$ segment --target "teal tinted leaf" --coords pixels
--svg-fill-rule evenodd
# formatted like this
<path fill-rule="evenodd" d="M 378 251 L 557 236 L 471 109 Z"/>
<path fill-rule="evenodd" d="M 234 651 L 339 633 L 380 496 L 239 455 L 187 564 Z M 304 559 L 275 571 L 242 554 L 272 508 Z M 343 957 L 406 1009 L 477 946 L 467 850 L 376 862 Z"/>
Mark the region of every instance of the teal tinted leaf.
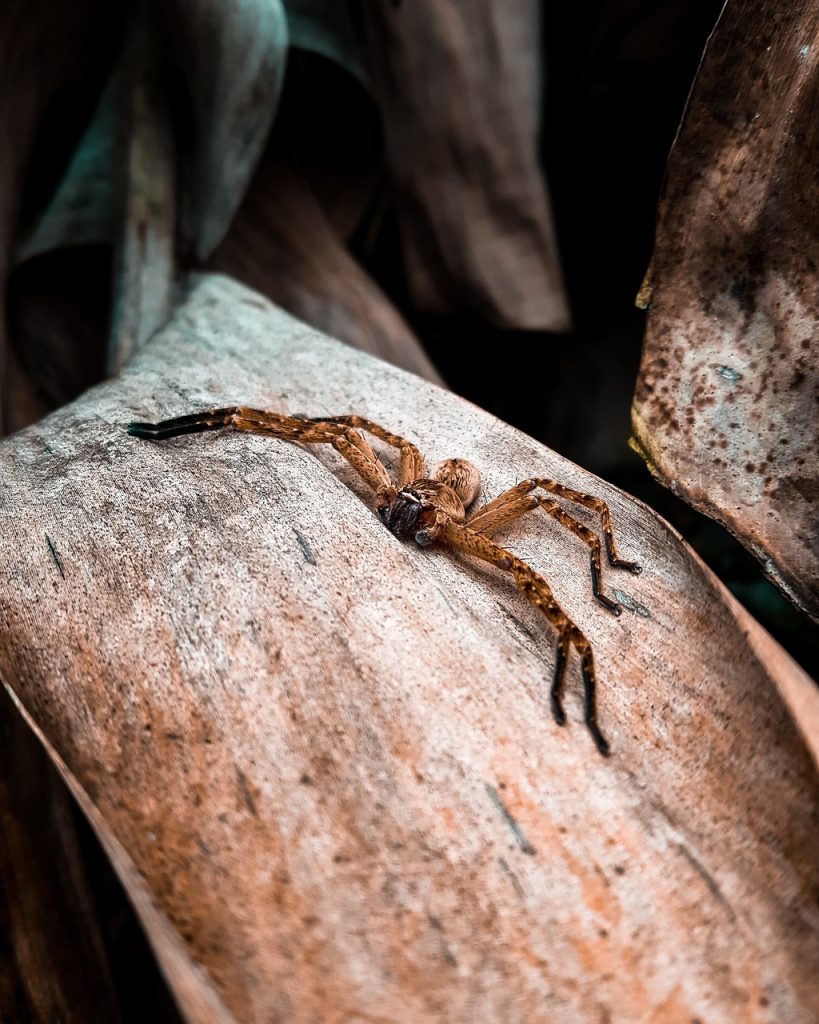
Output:
<path fill-rule="evenodd" d="M 65 246 L 111 243 L 117 234 L 118 205 L 117 190 L 118 185 L 116 148 L 117 144 L 117 116 L 121 92 L 122 70 L 118 67 L 109 79 L 87 128 L 79 143 L 51 200 L 18 249 L 17 263 Z"/>
<path fill-rule="evenodd" d="M 291 46 L 316 53 L 337 63 L 369 88 L 369 80 L 366 73 L 361 49 L 346 0 L 284 0 L 289 29 Z"/>
<path fill-rule="evenodd" d="M 203 0 L 195 5 L 178 0 L 165 13 L 174 34 L 174 52 L 187 83 L 194 113 L 194 145 L 182 167 L 183 194 L 182 199 L 183 232 L 197 259 L 207 259 L 224 236 L 254 173 L 274 117 L 283 86 L 288 42 L 288 26 L 281 0 Z"/>

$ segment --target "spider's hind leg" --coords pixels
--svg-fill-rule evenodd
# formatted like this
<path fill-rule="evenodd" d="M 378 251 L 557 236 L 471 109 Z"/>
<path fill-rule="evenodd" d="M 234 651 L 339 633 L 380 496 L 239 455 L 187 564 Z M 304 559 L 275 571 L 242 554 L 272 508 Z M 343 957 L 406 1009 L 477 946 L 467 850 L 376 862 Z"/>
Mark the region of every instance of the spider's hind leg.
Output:
<path fill-rule="evenodd" d="M 482 533 L 449 521 L 442 530 L 439 539 L 448 546 L 464 553 L 481 559 L 511 573 L 518 589 L 536 607 L 540 610 L 558 631 L 555 668 L 550 694 L 551 710 L 557 724 L 564 725 L 566 718 L 561 699 L 561 691 L 569 654 L 569 647 L 573 646 L 580 655 L 584 690 L 584 715 L 585 723 L 599 752 L 604 756 L 609 755 L 609 745 L 597 724 L 596 705 L 596 675 L 591 645 L 581 631 L 560 608 L 547 582 L 523 561 Z"/>
<path fill-rule="evenodd" d="M 610 750 L 608 742 L 602 734 L 596 721 L 596 678 L 591 647 L 588 641 L 577 629 L 570 624 L 561 631 L 557 641 L 555 670 L 550 691 L 550 698 L 553 717 L 558 725 L 565 725 L 566 718 L 562 703 L 561 694 L 570 645 L 573 644 L 580 653 L 584 692 L 584 720 L 599 752 L 604 756 L 609 756 Z"/>
<path fill-rule="evenodd" d="M 379 508 L 390 503 L 395 498 L 395 489 L 385 468 L 359 430 L 365 430 L 398 449 L 401 457 L 400 477 L 411 479 L 423 473 L 423 459 L 415 446 L 370 421 L 354 415 L 325 418 L 307 418 L 254 409 L 246 406 L 233 406 L 217 409 L 211 409 L 154 423 L 135 422 L 128 425 L 128 433 L 139 438 L 162 440 L 185 434 L 224 429 L 260 434 L 291 442 L 307 444 L 330 444 L 341 454 L 376 493 Z"/>

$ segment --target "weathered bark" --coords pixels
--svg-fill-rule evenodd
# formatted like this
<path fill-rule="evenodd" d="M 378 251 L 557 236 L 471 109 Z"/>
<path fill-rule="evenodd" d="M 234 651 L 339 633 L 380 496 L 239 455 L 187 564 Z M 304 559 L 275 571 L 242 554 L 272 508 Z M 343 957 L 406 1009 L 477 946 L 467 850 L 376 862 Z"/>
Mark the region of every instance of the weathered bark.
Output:
<path fill-rule="evenodd" d="M 819 5 L 813 0 L 784 4 L 771 0 L 728 2 L 703 58 L 680 133 L 670 157 L 651 270 L 640 301 L 651 304 L 644 353 L 633 409 L 634 436 L 653 473 L 691 504 L 722 522 L 761 560 L 769 576 L 803 609 L 819 618 L 819 381 L 815 343 L 819 326 L 819 212 L 815 170 L 819 164 Z"/>
<path fill-rule="evenodd" d="M 819 756 L 817 689 L 652 511 L 455 396 L 321 336 L 234 282 L 201 278 L 170 324 L 120 376 L 0 446 L 0 561 L 0 674 L 71 784 L 117 865 L 188 1019 L 197 1021 L 354 1019 L 515 1021 L 612 1019 L 803 1022 L 819 1015 L 816 893 L 819 786 L 808 746 Z M 559 599 L 593 641 L 600 678 L 600 717 L 614 752 L 600 759 L 578 719 L 578 665 L 569 665 L 569 725 L 561 731 L 550 719 L 546 692 L 554 660 L 550 629 L 501 574 L 393 539 L 355 492 L 364 495 L 336 456 L 260 437 L 215 433 L 157 445 L 127 436 L 126 423 L 237 401 L 308 414 L 361 412 L 416 440 L 431 459 L 462 454 L 482 467 L 487 496 L 532 473 L 555 477 L 609 501 L 622 552 L 645 565 L 639 579 L 609 570 L 608 586 L 627 608 L 618 621 L 591 599 L 587 550 L 573 537 L 532 516 L 507 541 L 551 578 Z M 799 717 L 806 745 L 781 697 Z"/>
<path fill-rule="evenodd" d="M 415 305 L 432 312 L 471 310 L 497 326 L 557 330 L 567 329 L 569 316 L 546 188 L 537 158 L 541 83 L 541 9 L 537 0 L 513 0 L 502 5 L 482 0 L 459 4 L 437 0 L 416 0 L 402 4 L 359 4 L 366 38 L 366 59 L 382 114 L 387 152 L 401 227 L 408 281 Z"/>

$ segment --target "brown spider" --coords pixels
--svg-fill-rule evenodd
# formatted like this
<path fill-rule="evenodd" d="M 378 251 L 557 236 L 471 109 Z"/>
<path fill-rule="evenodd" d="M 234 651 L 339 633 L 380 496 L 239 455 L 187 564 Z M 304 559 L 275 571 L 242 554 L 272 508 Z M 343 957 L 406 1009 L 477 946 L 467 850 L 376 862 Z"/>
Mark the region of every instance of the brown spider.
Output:
<path fill-rule="evenodd" d="M 580 654 L 584 691 L 584 719 L 600 753 L 607 756 L 610 747 L 597 726 L 595 700 L 596 677 L 591 644 L 558 605 L 547 582 L 522 560 L 490 539 L 492 534 L 538 506 L 582 539 L 590 549 L 592 586 L 596 599 L 617 616 L 622 608 L 601 590 L 601 542 L 595 533 L 568 514 L 557 502 L 535 490 L 554 494 L 599 512 L 609 564 L 639 574 L 640 565 L 620 559 L 615 549 L 609 509 L 603 501 L 544 478 L 526 479 L 468 515 L 467 510 L 480 492 L 480 473 L 470 461 L 454 458 L 438 463 L 427 477 L 424 461 L 416 446 L 359 415 L 318 418 L 290 416 L 238 406 L 202 411 L 156 423 L 130 423 L 128 433 L 139 438 L 162 440 L 183 434 L 228 428 L 267 435 L 292 442 L 332 445 L 351 465 L 376 494 L 376 511 L 382 522 L 397 537 L 413 536 L 418 545 L 425 546 L 436 542 L 491 563 L 511 574 L 519 590 L 546 615 L 558 632 L 556 663 L 550 694 L 553 717 L 560 726 L 566 722 L 560 696 L 570 645 Z M 398 450 L 400 459 L 397 484 L 392 483 L 388 472 L 360 431 L 365 431 Z"/>

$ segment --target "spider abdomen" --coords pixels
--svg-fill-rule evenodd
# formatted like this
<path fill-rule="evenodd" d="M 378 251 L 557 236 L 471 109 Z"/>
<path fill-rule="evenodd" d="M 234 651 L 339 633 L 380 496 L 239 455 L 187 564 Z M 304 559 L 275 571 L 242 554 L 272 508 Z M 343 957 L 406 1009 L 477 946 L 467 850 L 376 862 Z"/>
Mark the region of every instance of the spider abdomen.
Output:
<path fill-rule="evenodd" d="M 481 478 L 477 467 L 466 459 L 458 458 L 451 458 L 440 462 L 434 466 L 431 475 L 432 479 L 448 486 L 457 494 L 465 508 L 469 507 L 479 493 L 481 485 Z"/>

